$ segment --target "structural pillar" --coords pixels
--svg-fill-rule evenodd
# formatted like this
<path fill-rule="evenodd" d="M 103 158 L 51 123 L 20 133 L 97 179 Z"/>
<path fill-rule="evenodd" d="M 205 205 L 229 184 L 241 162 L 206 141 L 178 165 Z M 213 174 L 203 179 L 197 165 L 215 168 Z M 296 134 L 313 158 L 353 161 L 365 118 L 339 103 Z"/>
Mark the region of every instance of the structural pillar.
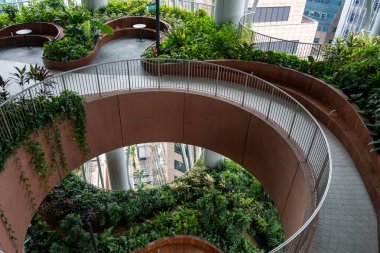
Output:
<path fill-rule="evenodd" d="M 131 188 L 129 182 L 129 175 L 126 164 L 126 159 L 125 150 L 124 148 L 120 148 L 109 152 L 105 154 L 107 162 L 109 177 L 112 191 L 113 190 L 127 190 Z"/>
<path fill-rule="evenodd" d="M 377 11 L 377 15 L 376 15 L 374 23 L 370 32 L 370 35 L 375 36 L 380 35 L 380 11 Z"/>
<path fill-rule="evenodd" d="M 215 20 L 218 25 L 220 25 L 224 23 L 232 22 L 233 24 L 238 25 L 241 17 L 244 15 L 245 7 L 246 0 L 216 0 L 215 3 Z"/>
<path fill-rule="evenodd" d="M 93 10 L 98 9 L 104 7 L 106 7 L 108 2 L 108 0 L 87 0 L 87 7 L 89 10 Z"/>
<path fill-rule="evenodd" d="M 212 168 L 216 167 L 220 161 L 224 159 L 224 158 L 225 157 L 220 154 L 207 149 L 204 149 L 204 163 L 207 167 Z"/>

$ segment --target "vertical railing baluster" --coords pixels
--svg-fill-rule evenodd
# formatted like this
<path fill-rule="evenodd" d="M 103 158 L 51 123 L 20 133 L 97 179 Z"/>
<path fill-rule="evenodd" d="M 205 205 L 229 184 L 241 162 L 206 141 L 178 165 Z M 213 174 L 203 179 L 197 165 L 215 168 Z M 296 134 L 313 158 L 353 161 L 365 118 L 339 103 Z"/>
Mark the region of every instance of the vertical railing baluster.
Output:
<path fill-rule="evenodd" d="M 130 70 L 130 61 L 128 60 L 125 62 L 127 63 L 127 67 L 128 81 L 128 90 L 131 91 L 131 85 Z"/>
<path fill-rule="evenodd" d="M 217 69 L 217 74 L 216 81 L 215 92 L 215 96 L 217 96 L 217 94 L 219 82 L 220 67 L 218 64 Z"/>
<path fill-rule="evenodd" d="M 269 115 L 271 110 L 274 94 L 274 92 L 275 88 L 271 86 L 272 90 L 270 97 L 270 99 L 268 109 L 266 116 L 267 121 L 269 119 Z"/>
<path fill-rule="evenodd" d="M 186 62 L 188 63 L 188 71 L 187 86 L 187 91 L 189 91 L 190 82 L 191 74 L 191 64 L 190 66 L 191 62 L 190 61 Z"/>
<path fill-rule="evenodd" d="M 241 105 L 244 106 L 245 99 L 246 95 L 248 82 L 249 76 L 247 73 L 246 75 L 244 87 L 244 89 L 242 101 Z"/>
<path fill-rule="evenodd" d="M 97 81 L 98 89 L 99 96 L 101 99 L 102 96 L 100 83 L 98 71 L 97 66 L 95 66 L 96 77 Z"/>
<path fill-rule="evenodd" d="M 316 125 L 312 138 L 312 140 L 310 144 L 306 155 L 305 162 L 308 160 L 311 150 L 314 144 L 315 140 L 318 130 L 319 129 L 317 125 Z"/>

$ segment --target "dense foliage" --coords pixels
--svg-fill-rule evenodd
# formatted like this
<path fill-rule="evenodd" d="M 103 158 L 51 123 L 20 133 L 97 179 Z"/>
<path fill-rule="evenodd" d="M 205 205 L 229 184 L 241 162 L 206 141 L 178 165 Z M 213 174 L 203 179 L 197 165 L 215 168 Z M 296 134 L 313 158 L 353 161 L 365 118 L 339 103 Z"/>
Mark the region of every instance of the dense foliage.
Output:
<path fill-rule="evenodd" d="M 267 250 L 273 248 L 283 241 L 283 232 L 279 217 L 276 209 L 258 181 L 242 168 L 233 162 L 225 160 L 217 168 L 211 169 L 200 166 L 193 169 L 183 177 L 163 187 L 140 189 L 136 191 L 124 191 L 108 192 L 97 189 L 83 181 L 73 174 L 69 176 L 57 187 L 51 192 L 41 206 L 38 213 L 34 218 L 28 234 L 32 236 L 33 242 L 26 248 L 26 252 L 88 252 L 92 249 L 88 224 L 91 223 L 96 235 L 100 252 L 130 252 L 138 248 L 143 247 L 149 242 L 163 237 L 184 234 L 197 236 L 209 241 L 227 252 L 261 252 L 242 234 L 247 231 L 260 243 L 260 248 Z"/>

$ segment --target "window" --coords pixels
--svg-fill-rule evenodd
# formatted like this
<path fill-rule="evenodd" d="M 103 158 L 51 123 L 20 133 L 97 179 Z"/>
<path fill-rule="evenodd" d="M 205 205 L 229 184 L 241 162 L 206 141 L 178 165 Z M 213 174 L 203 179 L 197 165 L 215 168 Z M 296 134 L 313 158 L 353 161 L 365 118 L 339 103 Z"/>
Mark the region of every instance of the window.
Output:
<path fill-rule="evenodd" d="M 290 10 L 290 6 L 286 6 L 284 7 L 262 7 L 256 8 L 255 14 L 253 20 L 253 22 L 272 22 L 287 21 L 289 17 Z"/>
<path fill-rule="evenodd" d="M 335 26 L 332 31 L 332 32 L 336 32 L 337 28 L 336 26 Z"/>
<path fill-rule="evenodd" d="M 175 143 L 174 146 L 174 151 L 179 154 L 182 154 L 181 144 L 177 143 Z"/>
<path fill-rule="evenodd" d="M 376 2 L 374 5 L 373 10 L 376 11 L 379 5 L 379 2 Z"/>
<path fill-rule="evenodd" d="M 182 172 L 186 172 L 185 168 L 183 163 L 176 160 L 174 160 L 174 167 L 175 169 L 180 171 Z"/>
<path fill-rule="evenodd" d="M 320 39 L 321 38 L 314 38 L 313 44 L 314 43 L 319 43 Z"/>
<path fill-rule="evenodd" d="M 321 16 L 321 20 L 325 20 L 327 15 L 326 13 L 322 13 Z"/>
<path fill-rule="evenodd" d="M 306 10 L 304 11 L 304 15 L 307 15 L 305 16 L 309 15 L 310 12 Z"/>
<path fill-rule="evenodd" d="M 352 23 L 355 18 L 355 13 L 351 13 L 349 20 L 349 22 L 351 22 Z"/>

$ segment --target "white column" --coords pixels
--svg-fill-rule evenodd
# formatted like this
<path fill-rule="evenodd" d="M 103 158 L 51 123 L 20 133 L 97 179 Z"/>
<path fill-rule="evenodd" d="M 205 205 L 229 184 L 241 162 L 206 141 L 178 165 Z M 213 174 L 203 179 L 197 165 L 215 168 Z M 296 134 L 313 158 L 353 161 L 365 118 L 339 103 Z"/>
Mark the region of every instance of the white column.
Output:
<path fill-rule="evenodd" d="M 373 26 L 371 30 L 370 35 L 374 36 L 379 35 L 380 35 L 380 11 L 378 11 L 376 16 L 375 19 Z"/>
<path fill-rule="evenodd" d="M 240 24 L 239 23 L 240 18 L 244 15 L 245 5 L 245 0 L 216 0 L 215 3 L 215 19 L 216 23 L 220 25 L 224 23 L 231 22 L 236 25 Z"/>
<path fill-rule="evenodd" d="M 191 145 L 187 145 L 187 148 L 189 152 L 189 158 L 188 156 L 189 163 L 189 167 L 190 169 L 194 167 L 195 162 L 193 150 L 194 148 L 195 147 Z"/>
<path fill-rule="evenodd" d="M 220 154 L 207 149 L 204 149 L 204 163 L 207 167 L 212 168 L 216 167 L 220 161 L 224 159 L 224 158 L 225 157 Z"/>
<path fill-rule="evenodd" d="M 131 188 L 129 184 L 129 174 L 126 167 L 126 159 L 125 150 L 124 148 L 120 148 L 109 152 L 105 154 L 106 156 L 108 170 L 111 187 L 112 190 L 127 190 Z"/>
<path fill-rule="evenodd" d="M 86 0 L 87 4 L 87 8 L 90 10 L 100 9 L 98 8 L 106 7 L 108 2 L 108 0 Z M 83 0 L 82 1 L 83 3 Z"/>

